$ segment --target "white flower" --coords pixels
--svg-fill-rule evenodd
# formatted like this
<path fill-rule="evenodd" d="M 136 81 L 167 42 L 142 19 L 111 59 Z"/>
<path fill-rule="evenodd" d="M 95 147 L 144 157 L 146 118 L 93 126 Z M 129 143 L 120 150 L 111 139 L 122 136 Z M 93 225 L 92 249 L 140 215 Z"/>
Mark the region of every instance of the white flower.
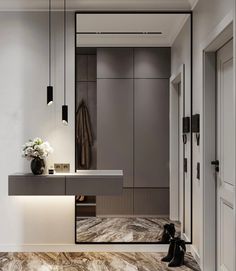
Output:
<path fill-rule="evenodd" d="M 35 138 L 33 141 L 33 143 L 39 145 L 43 143 L 43 140 L 40 138 Z"/>
<path fill-rule="evenodd" d="M 45 159 L 49 154 L 53 152 L 53 150 L 48 141 L 44 142 L 43 141 L 43 140 L 39 138 L 35 138 L 34 140 L 29 140 L 29 142 L 25 143 L 26 144 L 22 146 L 22 156 L 30 160 L 31 159 L 38 157 L 42 159 Z"/>

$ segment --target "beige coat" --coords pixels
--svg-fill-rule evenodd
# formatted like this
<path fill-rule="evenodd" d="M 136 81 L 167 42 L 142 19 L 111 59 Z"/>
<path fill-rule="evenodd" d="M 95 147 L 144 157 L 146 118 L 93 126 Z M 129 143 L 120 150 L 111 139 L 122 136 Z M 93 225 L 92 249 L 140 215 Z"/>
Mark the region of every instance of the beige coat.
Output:
<path fill-rule="evenodd" d="M 90 118 L 87 106 L 85 105 L 84 101 L 82 101 L 79 106 L 76 116 L 76 134 L 78 146 L 77 152 L 78 162 L 79 169 L 88 169 L 90 168 L 91 160 L 91 148 L 93 143 L 91 127 Z"/>

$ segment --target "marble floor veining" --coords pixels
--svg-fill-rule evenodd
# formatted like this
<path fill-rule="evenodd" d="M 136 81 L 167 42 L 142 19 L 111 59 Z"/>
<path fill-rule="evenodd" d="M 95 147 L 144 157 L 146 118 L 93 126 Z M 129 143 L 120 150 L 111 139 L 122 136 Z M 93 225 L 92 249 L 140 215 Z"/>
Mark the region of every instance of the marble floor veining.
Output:
<path fill-rule="evenodd" d="M 179 222 L 175 222 L 171 221 L 167 218 L 145 217 L 93 217 L 89 218 L 81 218 L 77 221 L 76 226 L 76 238 L 77 242 L 148 242 L 152 243 L 160 242 L 164 224 L 171 222 L 175 224 L 176 232 L 176 236 L 180 236 L 181 230 L 181 226 Z"/>
<path fill-rule="evenodd" d="M 180 271 L 188 271 L 192 270 L 196 271 L 200 271 L 199 267 L 188 252 L 185 257 L 185 265 L 177 268 L 169 268 L 167 263 L 160 262 L 165 253 L 134 253 L 94 252 L 82 252 L 80 253 L 0 253 L 0 270 L 3 271 L 169 271 L 173 270 Z"/>

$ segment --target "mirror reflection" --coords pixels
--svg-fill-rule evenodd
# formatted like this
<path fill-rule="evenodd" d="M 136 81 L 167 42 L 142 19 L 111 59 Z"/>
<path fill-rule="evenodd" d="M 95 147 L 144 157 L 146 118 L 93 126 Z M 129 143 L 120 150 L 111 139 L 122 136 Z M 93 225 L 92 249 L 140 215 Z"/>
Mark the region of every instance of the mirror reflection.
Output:
<path fill-rule="evenodd" d="M 119 195 L 78 195 L 75 201 L 76 243 L 169 243 L 171 238 L 178 237 L 191 242 L 191 150 L 191 135 L 189 118 L 191 113 L 191 31 L 189 14 L 118 14 L 76 13 L 76 116 L 75 123 L 76 127 L 75 144 L 77 170 L 124 170 L 123 189 Z M 179 43 L 184 43 L 185 51 L 179 51 Z"/>

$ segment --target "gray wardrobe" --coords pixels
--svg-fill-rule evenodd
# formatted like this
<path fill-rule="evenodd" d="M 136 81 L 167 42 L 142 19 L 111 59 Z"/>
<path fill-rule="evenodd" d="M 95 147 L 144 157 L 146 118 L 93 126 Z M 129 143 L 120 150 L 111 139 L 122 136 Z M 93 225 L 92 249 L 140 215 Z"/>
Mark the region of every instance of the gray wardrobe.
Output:
<path fill-rule="evenodd" d="M 97 169 L 124 169 L 124 188 L 122 196 L 110 197 L 97 197 L 97 215 L 169 215 L 169 93 L 170 59 L 171 55 L 170 48 L 96 48 L 96 87 L 92 83 L 91 90 L 87 87 L 87 92 L 93 93 L 92 103 L 96 100 L 96 105 L 91 105 L 88 97 L 88 105 L 92 119 L 96 118 L 93 125 L 96 140 L 93 152 L 97 156 L 95 160 Z"/>

